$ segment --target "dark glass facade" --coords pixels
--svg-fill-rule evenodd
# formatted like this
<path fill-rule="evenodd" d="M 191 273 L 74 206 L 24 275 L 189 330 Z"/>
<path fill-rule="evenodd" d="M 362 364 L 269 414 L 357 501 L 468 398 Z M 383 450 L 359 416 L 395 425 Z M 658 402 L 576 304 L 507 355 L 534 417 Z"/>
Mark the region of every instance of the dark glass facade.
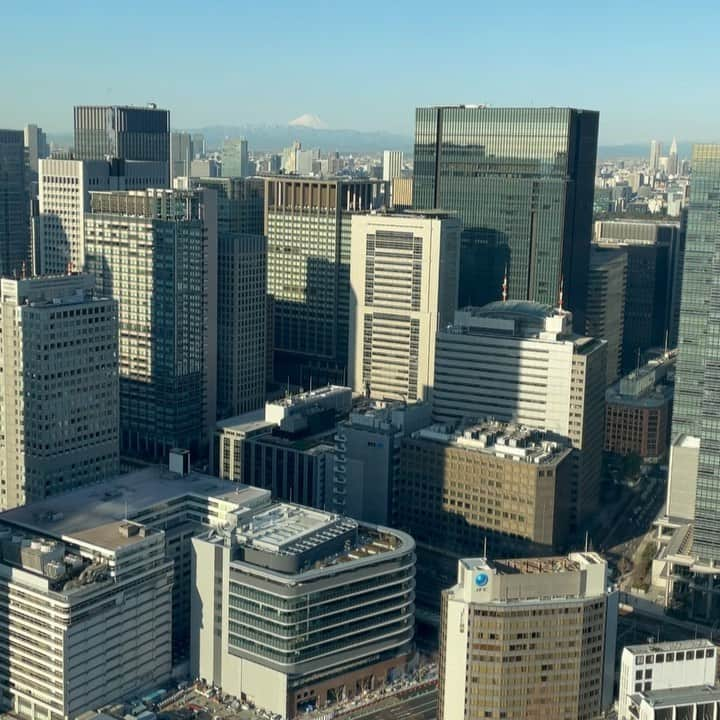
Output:
<path fill-rule="evenodd" d="M 23 265 L 28 259 L 30 242 L 29 227 L 29 209 L 26 192 L 23 131 L 7 130 L 0 130 L 0 276 L 11 277 L 20 273 Z"/>
<path fill-rule="evenodd" d="M 692 171 L 682 286 L 679 335 L 679 349 L 674 402 L 673 437 L 683 433 L 700 438 L 700 454 L 696 493 L 693 553 L 704 560 L 720 561 L 720 294 L 717 283 L 720 272 L 720 145 L 696 145 L 693 150 Z"/>
<path fill-rule="evenodd" d="M 76 106 L 74 110 L 74 158 L 85 160 L 101 160 L 108 156 L 129 160 L 160 161 L 167 163 L 168 173 L 165 185 L 169 184 L 170 156 L 170 111 L 149 107 L 90 106 Z"/>
<path fill-rule="evenodd" d="M 591 233 L 594 176 L 599 113 L 565 108 L 495 108 L 458 106 L 422 108 L 416 110 L 413 205 L 416 209 L 435 208 L 458 211 L 464 226 L 458 306 L 481 305 L 500 299 L 503 279 L 507 267 L 508 297 L 556 305 L 562 278 L 566 307 L 573 311 L 576 326 L 583 329 Z"/>

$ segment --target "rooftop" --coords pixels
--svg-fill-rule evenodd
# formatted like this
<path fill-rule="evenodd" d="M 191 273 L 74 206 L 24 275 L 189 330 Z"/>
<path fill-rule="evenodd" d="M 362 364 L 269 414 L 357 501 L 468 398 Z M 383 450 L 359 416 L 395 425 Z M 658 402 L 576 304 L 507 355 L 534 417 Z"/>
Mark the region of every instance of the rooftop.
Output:
<path fill-rule="evenodd" d="M 514 461 L 535 464 L 543 464 L 557 461 L 570 451 L 564 443 L 549 439 L 544 431 L 518 424 L 502 422 L 494 419 L 486 419 L 477 423 L 463 426 L 457 429 L 441 424 L 436 424 L 419 430 L 412 434 L 413 438 L 449 444 L 464 449 Z"/>
<path fill-rule="evenodd" d="M 264 511 L 257 513 L 239 527 L 236 536 L 240 544 L 257 548 L 273 553 L 298 554 L 306 551 L 313 547 L 319 547 L 330 540 L 348 531 L 357 529 L 358 525 L 357 521 L 327 512 L 287 503 L 278 503 Z"/>
<path fill-rule="evenodd" d="M 526 575 L 571 572 L 576 572 L 582 569 L 583 565 L 591 565 L 604 564 L 603 560 L 597 553 L 591 552 L 573 553 L 568 556 L 558 556 L 535 558 L 492 560 L 481 558 L 464 559 L 460 561 L 467 570 L 489 570 L 494 569 L 498 575 L 513 575 L 522 574 Z"/>
<path fill-rule="evenodd" d="M 695 703 L 711 703 L 720 701 L 720 687 L 716 686 L 702 685 L 661 690 L 653 690 L 642 693 L 631 694 L 631 699 L 636 705 L 640 705 L 643 699 L 654 708 L 669 707 L 677 705 L 691 705 Z"/>
<path fill-rule="evenodd" d="M 211 497 L 224 500 L 240 506 L 260 504 L 263 499 L 269 500 L 269 491 L 221 480 L 212 476 L 194 472 L 184 476 L 171 472 L 164 466 L 153 466 L 50 497 L 46 499 L 0 513 L 0 527 L 4 524 L 15 526 L 52 538 L 91 538 L 104 548 L 115 549 L 118 545 L 119 532 L 108 530 L 109 534 L 101 528 L 134 516 L 146 509 L 161 503 L 166 504 L 173 499 L 186 496 Z"/>
<path fill-rule="evenodd" d="M 624 649 L 633 655 L 645 654 L 659 652 L 668 652 L 717 647 L 708 639 L 702 638 L 696 639 L 674 641 L 627 646 Z"/>

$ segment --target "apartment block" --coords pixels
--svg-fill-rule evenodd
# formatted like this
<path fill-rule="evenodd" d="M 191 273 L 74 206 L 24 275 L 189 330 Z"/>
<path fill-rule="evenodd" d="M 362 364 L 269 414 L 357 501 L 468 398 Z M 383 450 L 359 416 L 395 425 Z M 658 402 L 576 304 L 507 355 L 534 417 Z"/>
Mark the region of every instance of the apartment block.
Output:
<path fill-rule="evenodd" d="M 119 447 L 118 344 L 118 308 L 116 300 L 96 292 L 94 277 L 84 274 L 14 280 L 0 279 L 0 351 L 2 358 L 0 373 L 0 509 L 8 509 L 107 478 L 118 471 Z"/>

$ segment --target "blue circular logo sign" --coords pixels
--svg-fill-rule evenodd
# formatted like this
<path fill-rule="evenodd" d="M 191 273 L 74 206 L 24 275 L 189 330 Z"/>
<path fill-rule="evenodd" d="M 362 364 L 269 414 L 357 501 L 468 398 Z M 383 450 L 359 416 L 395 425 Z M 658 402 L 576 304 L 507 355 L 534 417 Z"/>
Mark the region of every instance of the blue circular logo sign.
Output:
<path fill-rule="evenodd" d="M 486 586 L 489 582 L 489 578 L 487 574 L 483 572 L 481 572 L 476 575 L 475 579 L 475 583 L 477 587 L 481 588 Z"/>

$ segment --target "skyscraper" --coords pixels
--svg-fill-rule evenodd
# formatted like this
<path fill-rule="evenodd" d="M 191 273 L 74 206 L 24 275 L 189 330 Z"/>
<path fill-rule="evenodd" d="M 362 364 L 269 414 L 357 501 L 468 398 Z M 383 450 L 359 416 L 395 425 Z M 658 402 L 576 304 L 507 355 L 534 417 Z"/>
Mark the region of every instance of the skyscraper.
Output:
<path fill-rule="evenodd" d="M 702 560 L 720 561 L 720 431 L 718 421 L 720 413 L 720 298 L 715 290 L 715 280 L 720 272 L 720 145 L 695 145 L 693 151 L 693 169 L 687 227 L 679 333 L 679 351 L 677 367 L 672 434 L 675 441 L 683 435 L 699 438 L 699 461 L 696 484 L 694 515 L 694 525 L 692 553 Z M 693 477 L 677 478 L 682 484 L 693 484 Z M 677 480 L 671 477 L 671 484 Z"/>
<path fill-rule="evenodd" d="M 119 451 L 117 301 L 97 295 L 94 290 L 95 281 L 90 275 L 65 275 L 16 280 L 4 279 L 0 282 L 0 429 L 0 509 L 8 509 L 111 476 L 118 471 Z"/>
<path fill-rule="evenodd" d="M 249 176 L 249 166 L 248 141 L 244 138 L 238 139 L 227 139 L 224 141 L 222 154 L 222 176 L 244 178 Z"/>
<path fill-rule="evenodd" d="M 24 138 L 23 131 L 7 130 L 0 129 L 0 276 L 12 276 L 21 272 L 29 257 L 30 240 L 29 223 L 29 206 L 27 198 L 24 153 Z"/>
<path fill-rule="evenodd" d="M 383 152 L 382 179 L 388 183 L 388 191 L 390 194 L 387 204 L 388 206 L 395 203 L 392 194 L 395 179 L 402 178 L 402 173 L 404 162 L 403 151 L 395 151 L 387 150 Z"/>
<path fill-rule="evenodd" d="M 620 378 L 622 366 L 623 333 L 626 298 L 627 268 L 628 261 L 626 253 L 621 250 L 603 250 L 594 245 L 591 252 L 588 285 L 588 296 L 586 310 L 586 334 L 591 337 L 604 338 L 607 342 L 607 364 L 606 385 L 610 385 Z"/>
<path fill-rule="evenodd" d="M 356 392 L 367 393 L 371 398 L 413 401 L 430 398 L 434 374 L 435 338 L 438 329 L 452 321 L 457 297 L 461 224 L 455 216 L 443 212 L 357 215 L 352 218 L 351 277 L 349 352 L 349 382 Z"/>
<path fill-rule="evenodd" d="M 510 720 L 526 720 L 538 718 L 593 720 L 612 705 L 618 604 L 618 592 L 608 590 L 607 564 L 598 554 L 585 552 L 567 556 L 516 560 L 465 559 L 458 563 L 458 583 L 443 594 L 439 667 L 439 720 L 476 720 L 480 718 L 506 718 Z"/>
<path fill-rule="evenodd" d="M 650 144 L 650 149 L 649 168 L 651 179 L 651 185 L 654 180 L 654 176 L 660 168 L 660 158 L 662 155 L 662 143 L 657 140 L 652 140 Z"/>
<path fill-rule="evenodd" d="M 265 181 L 265 233 L 268 239 L 268 290 L 273 308 L 273 349 L 276 380 L 284 384 L 288 381 L 306 388 L 329 383 L 343 383 L 347 372 L 350 288 L 351 215 L 373 209 L 382 199 L 387 184 L 381 181 L 303 179 L 295 177 L 272 177 Z"/>
<path fill-rule="evenodd" d="M 679 168 L 677 143 L 674 136 L 669 150 L 668 161 L 668 165 L 667 170 L 669 175 L 677 175 Z"/>
<path fill-rule="evenodd" d="M 195 152 L 192 134 L 181 132 L 172 132 L 170 138 L 170 150 L 171 180 L 177 177 L 187 176 L 191 176 L 191 164 L 195 156 Z"/>
<path fill-rule="evenodd" d="M 555 305 L 562 280 L 568 308 L 572 311 L 578 331 L 584 331 L 587 281 L 598 126 L 598 112 L 565 108 L 494 108 L 479 106 L 419 108 L 416 112 L 413 206 L 457 211 L 464 225 L 459 297 L 459 306 L 480 305 L 499 299 L 504 275 L 508 274 L 508 298 Z"/>
<path fill-rule="evenodd" d="M 119 301 L 119 339 L 121 450 L 124 454 L 150 459 L 162 459 L 175 447 L 190 449 L 192 457 L 205 456 L 214 429 L 216 401 L 216 359 L 217 269 L 217 212 L 216 193 L 208 191 L 153 190 L 91 193 L 91 207 L 85 218 L 86 269 L 95 275 L 101 292 Z"/>
<path fill-rule="evenodd" d="M 49 158 L 39 160 L 39 211 L 32 253 L 32 264 L 34 272 L 41 274 L 56 274 L 66 272 L 67 267 L 80 271 L 85 264 L 84 229 L 84 215 L 89 211 L 91 191 L 143 189 L 149 187 L 160 187 L 164 185 L 167 168 L 163 162 L 112 160 L 77 160 Z"/>
<path fill-rule="evenodd" d="M 218 208 L 218 296 L 217 359 L 217 419 L 242 414 L 261 407 L 265 401 L 267 348 L 267 319 L 269 307 L 267 292 L 267 241 L 263 234 L 263 200 L 264 184 L 262 180 L 234 178 L 194 178 L 191 185 L 216 191 Z"/>
<path fill-rule="evenodd" d="M 45 133 L 36 125 L 30 124 L 25 127 L 24 132 L 24 142 L 27 153 L 27 161 L 31 172 L 38 174 L 38 163 L 39 159 L 49 156 L 49 148 L 47 142 Z"/>
<path fill-rule="evenodd" d="M 121 106 L 75 106 L 74 111 L 74 157 L 83 160 L 102 160 L 108 157 L 129 160 L 159 161 L 165 163 L 167 168 L 164 186 L 169 185 L 170 171 L 170 113 L 166 110 L 159 109 L 153 103 L 145 107 Z"/>

